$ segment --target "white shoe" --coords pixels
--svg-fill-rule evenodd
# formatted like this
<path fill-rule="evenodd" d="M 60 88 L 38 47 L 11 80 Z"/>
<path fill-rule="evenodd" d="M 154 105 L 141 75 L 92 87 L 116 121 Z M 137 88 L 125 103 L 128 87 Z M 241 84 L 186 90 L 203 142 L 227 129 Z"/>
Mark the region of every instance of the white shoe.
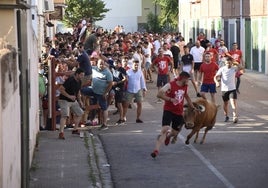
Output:
<path fill-rule="evenodd" d="M 233 123 L 237 123 L 238 121 L 238 117 L 234 116 L 233 119 Z"/>

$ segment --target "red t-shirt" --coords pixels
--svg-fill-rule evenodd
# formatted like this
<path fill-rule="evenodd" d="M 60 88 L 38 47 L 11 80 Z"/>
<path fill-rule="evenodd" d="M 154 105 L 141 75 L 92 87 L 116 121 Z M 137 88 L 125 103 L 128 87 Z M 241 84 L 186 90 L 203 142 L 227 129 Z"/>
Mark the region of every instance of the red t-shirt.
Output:
<path fill-rule="evenodd" d="M 241 63 L 242 53 L 242 51 L 240 50 L 232 50 L 228 53 L 233 57 L 234 60 L 240 63 Z"/>
<path fill-rule="evenodd" d="M 157 65 L 158 69 L 158 74 L 161 75 L 167 75 L 169 71 L 168 67 L 169 63 L 170 61 L 171 63 L 171 59 L 167 56 L 162 56 L 164 57 L 157 57 L 154 61 L 153 63 L 156 65 Z"/>
<path fill-rule="evenodd" d="M 215 62 L 216 64 L 216 59 L 218 55 L 218 51 L 214 48 L 208 48 L 210 49 L 206 50 L 206 52 L 209 52 L 212 58 L 211 57 L 212 62 Z"/>
<path fill-rule="evenodd" d="M 177 102 L 174 103 L 169 101 L 165 101 L 164 108 L 164 110 L 169 111 L 177 115 L 182 115 L 183 113 L 184 97 L 188 90 L 188 86 L 187 85 L 183 86 L 177 86 L 176 79 L 170 82 L 171 89 L 170 90 L 165 94 L 169 97 L 177 99 Z"/>
<path fill-rule="evenodd" d="M 212 62 L 208 64 L 208 63 L 203 62 L 200 67 L 200 72 L 203 73 L 201 72 L 205 73 L 203 75 L 203 83 L 206 84 L 212 84 L 216 83 L 214 81 L 214 77 L 216 73 L 219 68 L 219 67 L 216 63 Z"/>

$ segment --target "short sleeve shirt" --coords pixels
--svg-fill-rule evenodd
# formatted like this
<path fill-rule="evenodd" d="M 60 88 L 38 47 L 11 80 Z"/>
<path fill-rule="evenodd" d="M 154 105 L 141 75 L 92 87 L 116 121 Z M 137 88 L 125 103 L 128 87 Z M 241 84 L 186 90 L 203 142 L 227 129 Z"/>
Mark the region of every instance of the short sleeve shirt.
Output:
<path fill-rule="evenodd" d="M 164 106 L 164 110 L 169 111 L 173 113 L 178 115 L 182 115 L 183 113 L 184 97 L 187 93 L 188 89 L 188 85 L 182 86 L 177 85 L 176 80 L 176 79 L 172 81 L 170 83 L 171 88 L 170 91 L 165 94 L 169 97 L 177 99 L 176 100 L 176 102 L 166 101 L 165 102 Z"/>
<path fill-rule="evenodd" d="M 64 82 L 63 87 L 64 87 L 66 92 L 70 95 L 78 96 L 77 95 L 78 93 L 81 88 L 81 81 L 77 81 L 74 77 L 75 76 L 72 76 L 70 77 Z M 65 96 L 61 94 L 60 93 L 59 99 L 64 100 L 66 100 L 70 102 L 74 102 L 72 100 Z"/>
<path fill-rule="evenodd" d="M 108 68 L 106 68 L 102 70 L 98 69 L 98 67 L 97 66 L 93 66 L 92 69 L 92 86 L 93 92 L 99 95 L 103 95 L 104 94 L 109 82 L 111 82 L 113 81 L 113 77 L 112 74 Z"/>

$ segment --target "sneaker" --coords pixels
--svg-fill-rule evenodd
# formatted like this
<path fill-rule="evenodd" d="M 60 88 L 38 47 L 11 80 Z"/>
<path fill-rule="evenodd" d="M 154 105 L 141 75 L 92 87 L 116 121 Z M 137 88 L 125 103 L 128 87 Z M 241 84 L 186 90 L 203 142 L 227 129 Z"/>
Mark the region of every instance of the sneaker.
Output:
<path fill-rule="evenodd" d="M 71 124 L 69 124 L 65 126 L 64 129 L 68 129 L 73 128 L 73 125 Z"/>
<path fill-rule="evenodd" d="M 91 121 L 86 122 L 84 125 L 87 126 L 93 126 L 93 122 Z"/>
<path fill-rule="evenodd" d="M 151 154 L 151 157 L 154 158 L 159 154 L 158 150 L 154 150 Z"/>
<path fill-rule="evenodd" d="M 201 97 L 201 95 L 198 91 L 197 96 L 197 97 Z"/>
<path fill-rule="evenodd" d="M 80 132 L 76 129 L 77 130 L 73 130 L 72 133 L 73 134 L 80 135 Z"/>
<path fill-rule="evenodd" d="M 166 146 L 169 145 L 170 141 L 170 137 L 168 136 L 169 132 L 167 132 L 166 135 L 165 144 Z"/>
<path fill-rule="evenodd" d="M 238 121 L 238 117 L 233 117 L 233 123 L 237 123 Z"/>
<path fill-rule="evenodd" d="M 136 123 L 143 123 L 143 121 L 139 119 L 136 119 Z"/>
<path fill-rule="evenodd" d="M 175 144 L 177 142 L 177 138 L 178 137 L 174 136 L 171 141 L 171 144 Z"/>
<path fill-rule="evenodd" d="M 120 125 L 124 124 L 124 120 L 119 119 L 116 123 L 116 125 Z"/>
<path fill-rule="evenodd" d="M 229 121 L 229 117 L 227 116 L 226 115 L 224 122 L 228 122 Z"/>
<path fill-rule="evenodd" d="M 107 130 L 108 128 L 108 126 L 104 124 L 102 124 L 101 127 L 100 126 L 98 130 Z"/>
<path fill-rule="evenodd" d="M 57 138 L 64 140 L 65 139 L 64 134 L 62 131 L 60 134 L 59 132 L 59 137 Z"/>

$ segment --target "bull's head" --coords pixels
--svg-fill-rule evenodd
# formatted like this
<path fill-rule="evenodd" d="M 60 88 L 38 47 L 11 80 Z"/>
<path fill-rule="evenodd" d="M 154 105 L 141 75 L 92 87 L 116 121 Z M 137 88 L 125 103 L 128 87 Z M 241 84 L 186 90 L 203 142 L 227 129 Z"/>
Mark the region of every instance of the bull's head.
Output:
<path fill-rule="evenodd" d="M 196 116 L 205 111 L 206 110 L 205 106 L 194 103 L 193 104 L 195 108 L 189 107 L 188 105 L 184 105 L 184 116 L 185 128 L 188 129 L 192 129 L 194 127 L 194 123 Z"/>

